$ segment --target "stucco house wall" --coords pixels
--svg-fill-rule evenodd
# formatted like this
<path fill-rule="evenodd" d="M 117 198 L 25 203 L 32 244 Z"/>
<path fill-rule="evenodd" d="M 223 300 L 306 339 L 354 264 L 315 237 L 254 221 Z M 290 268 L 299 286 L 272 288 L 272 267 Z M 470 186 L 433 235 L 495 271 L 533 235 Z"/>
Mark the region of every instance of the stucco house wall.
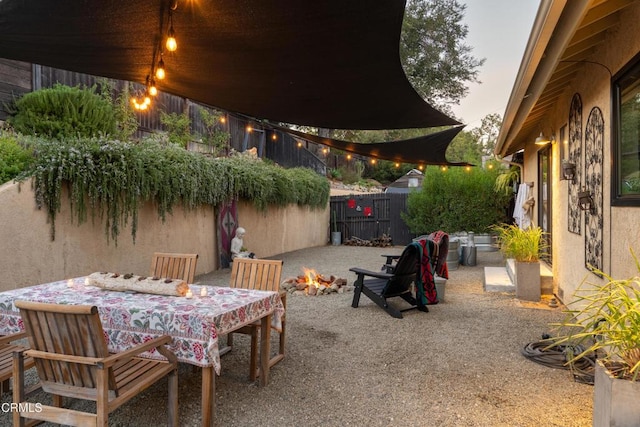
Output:
<path fill-rule="evenodd" d="M 630 253 L 631 248 L 640 256 L 640 210 L 636 207 L 611 206 L 612 148 L 612 132 L 611 77 L 607 68 L 614 74 L 631 60 L 640 50 L 640 3 L 636 2 L 621 14 L 619 24 L 607 33 L 606 37 L 591 56 L 591 60 L 600 64 L 583 64 L 583 71 L 565 89 L 554 105 L 548 108 L 542 131 L 547 134 L 552 131 L 557 140 L 552 146 L 552 205 L 553 255 L 552 266 L 554 285 L 564 302 L 570 302 L 577 288 L 585 279 L 597 284 L 602 279 L 588 271 L 585 265 L 585 213 L 581 212 L 582 231 L 580 235 L 568 231 L 568 181 L 560 179 L 561 146 L 564 142 L 559 140 L 560 128 L 568 123 L 570 105 L 574 94 L 579 94 L 582 101 L 582 157 L 578 166 L 584 169 L 585 128 L 591 111 L 595 106 L 601 110 L 604 118 L 603 205 L 603 250 L 602 265 L 605 272 L 617 278 L 630 277 L 638 273 Z M 538 135 L 532 132 L 524 152 L 524 180 L 535 182 L 536 190 L 538 185 L 538 155 L 541 148 L 532 143 Z M 539 223 L 535 210 L 534 223 Z"/>
<path fill-rule="evenodd" d="M 71 219 L 67 197 L 62 200 L 61 211 L 56 217 L 55 240 L 50 241 L 50 230 L 45 211 L 36 209 L 33 192 L 29 183 L 18 184 L 6 183 L 0 187 L 0 270 L 3 274 L 0 280 L 0 291 L 85 275 L 95 271 L 110 271 L 148 275 L 153 251 L 199 253 L 196 275 L 218 269 L 216 217 L 213 207 L 207 206 L 188 211 L 177 206 L 164 223 L 158 217 L 155 206 L 148 202 L 140 211 L 136 242 L 132 241 L 130 225 L 123 228 L 116 244 L 112 241 L 107 242 L 104 224 L 98 221 L 94 225 L 91 220 L 79 226 Z M 325 245 L 328 239 L 329 209 L 314 210 L 297 206 L 270 208 L 265 212 L 258 212 L 247 202 L 240 202 L 238 218 L 249 231 L 246 241 L 250 249 L 263 258 L 307 247 Z"/>

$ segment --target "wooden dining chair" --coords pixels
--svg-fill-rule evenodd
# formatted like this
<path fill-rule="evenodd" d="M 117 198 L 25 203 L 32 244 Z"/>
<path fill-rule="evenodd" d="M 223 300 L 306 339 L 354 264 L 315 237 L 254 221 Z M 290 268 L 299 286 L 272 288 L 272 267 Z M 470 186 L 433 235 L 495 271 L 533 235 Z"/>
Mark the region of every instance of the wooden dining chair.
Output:
<path fill-rule="evenodd" d="M 150 271 L 150 275 L 156 277 L 175 279 L 183 280 L 189 284 L 193 284 L 197 264 L 198 254 L 168 253 L 163 253 L 157 252 L 153 254 Z"/>
<path fill-rule="evenodd" d="M 9 391 L 9 381 L 13 375 L 13 353 L 16 351 L 21 351 L 25 350 L 25 347 L 13 342 L 27 337 L 26 332 L 17 333 L 0 337 L 0 394 Z M 24 362 L 24 369 L 28 370 L 34 366 L 34 362 L 32 358 L 26 358 Z"/>
<path fill-rule="evenodd" d="M 248 259 L 250 258 L 235 258 L 233 264 L 231 274 L 230 287 L 280 292 L 280 282 L 283 260 Z M 258 340 L 260 328 L 260 322 L 256 321 L 233 332 L 251 335 L 250 360 L 250 379 L 254 381 L 259 377 L 258 357 Z M 285 355 L 285 314 L 282 318 L 282 327 L 279 337 L 279 345 L 277 354 L 269 359 L 269 368 L 282 360 Z M 233 347 L 233 334 L 229 333 L 227 337 L 228 351 Z M 281 292 L 281 298 L 286 311 L 286 292 Z"/>
<path fill-rule="evenodd" d="M 172 340 L 169 336 L 161 336 L 117 354 L 109 354 L 101 322 L 96 307 L 83 305 L 50 304 L 22 301 L 15 301 L 15 306 L 20 310 L 31 349 L 15 353 L 13 366 L 14 386 L 13 402 L 18 405 L 18 411 L 13 413 L 14 426 L 22 426 L 29 419 L 75 426 L 107 426 L 110 413 L 161 379 L 168 376 L 169 387 L 168 398 L 168 426 L 178 426 L 178 385 L 176 356 L 164 346 Z M 53 395 L 53 406 L 25 401 L 24 376 L 25 356 L 33 358 L 43 391 Z M 82 399 L 96 402 L 96 414 L 62 408 L 62 397 Z M 167 360 L 158 360 L 136 357 L 142 353 L 155 350 Z"/>

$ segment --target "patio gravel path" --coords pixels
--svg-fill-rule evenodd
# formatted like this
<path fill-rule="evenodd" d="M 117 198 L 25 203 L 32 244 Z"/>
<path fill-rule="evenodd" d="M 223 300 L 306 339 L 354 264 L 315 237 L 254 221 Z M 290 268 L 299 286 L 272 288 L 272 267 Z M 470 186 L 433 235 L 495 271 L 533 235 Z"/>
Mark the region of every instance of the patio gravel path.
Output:
<path fill-rule="evenodd" d="M 218 426 L 303 426 L 307 427 L 382 426 L 591 426 L 593 387 L 575 382 L 568 371 L 548 368 L 529 361 L 519 353 L 522 348 L 549 330 L 549 323 L 562 319 L 561 309 L 550 309 L 544 304 L 520 304 L 513 295 L 484 292 L 482 286 L 483 266 L 504 266 L 502 256 L 496 252 L 478 252 L 476 267 L 462 266 L 449 274 L 444 303 L 429 307 L 429 314 L 411 310 L 401 320 L 392 318 L 363 295 L 359 309 L 351 308 L 352 293 L 315 297 L 289 296 L 287 316 L 287 357 L 272 369 L 269 386 L 261 388 L 248 380 L 248 336 L 237 336 L 235 349 L 222 359 L 222 373 L 216 384 Z M 271 258 L 284 259 L 283 278 L 300 274 L 302 266 L 316 269 L 319 273 L 344 277 L 352 284 L 356 276 L 347 270 L 354 266 L 379 270 L 384 260 L 382 254 L 401 252 L 402 247 L 384 248 L 324 246 L 284 254 Z M 166 383 L 162 382 L 112 414 L 111 426 L 153 426 L 166 424 Z M 199 426 L 200 372 L 181 364 L 179 381 L 181 426 Z M 206 284 L 226 285 L 230 270 L 222 270 L 196 278 Z M 0 426 L 11 426 L 10 414 L 0 413 Z M 4 395 L 2 402 L 10 402 L 10 396 Z"/>

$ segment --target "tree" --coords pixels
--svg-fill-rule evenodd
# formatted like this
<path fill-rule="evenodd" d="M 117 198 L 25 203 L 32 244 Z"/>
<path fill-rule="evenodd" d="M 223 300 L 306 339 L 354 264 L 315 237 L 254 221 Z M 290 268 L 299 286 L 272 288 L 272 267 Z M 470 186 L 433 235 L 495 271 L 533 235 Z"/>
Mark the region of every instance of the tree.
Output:
<path fill-rule="evenodd" d="M 463 42 L 469 32 L 467 25 L 461 23 L 467 6 L 455 0 L 409 0 L 407 4 L 400 47 L 401 60 L 408 78 L 415 88 L 427 102 L 445 111 L 449 111 L 448 104 L 457 104 L 468 92 L 467 82 L 477 82 L 478 69 L 486 60 L 474 58 L 471 47 Z"/>
<path fill-rule="evenodd" d="M 486 115 L 481 121 L 481 126 L 478 128 L 474 128 L 471 132 L 481 148 L 482 154 L 492 156 L 500 129 L 502 122 L 502 118 L 500 114 L 494 113 Z"/>
<path fill-rule="evenodd" d="M 454 162 L 467 162 L 476 165 L 481 165 L 482 149 L 477 140 L 471 132 L 462 131 L 455 137 L 449 146 L 446 153 L 447 160 Z"/>

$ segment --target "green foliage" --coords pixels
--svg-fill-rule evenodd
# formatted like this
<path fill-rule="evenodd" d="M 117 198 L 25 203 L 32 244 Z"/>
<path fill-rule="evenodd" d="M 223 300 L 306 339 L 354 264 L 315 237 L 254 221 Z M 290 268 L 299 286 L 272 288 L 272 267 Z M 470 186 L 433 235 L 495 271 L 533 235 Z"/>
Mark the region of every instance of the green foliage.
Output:
<path fill-rule="evenodd" d="M 462 131 L 453 139 L 447 150 L 446 155 L 448 161 L 455 162 L 465 162 L 476 165 L 480 165 L 482 162 L 482 148 L 477 140 L 471 132 Z"/>
<path fill-rule="evenodd" d="M 356 160 L 351 162 L 346 166 L 340 166 L 339 169 L 340 174 L 342 177 L 342 181 L 346 184 L 353 184 L 359 182 L 362 178 L 365 167 L 361 161 Z"/>
<path fill-rule="evenodd" d="M 379 182 L 385 184 L 391 183 L 404 175 L 412 169 L 413 169 L 413 165 L 407 164 L 402 164 L 396 167 L 394 162 L 382 160 L 378 162 L 375 166 L 368 169 L 368 173 L 364 173 L 366 177 L 374 179 Z"/>
<path fill-rule="evenodd" d="M 208 110 L 203 108 L 200 111 L 200 116 L 205 128 L 205 135 L 202 136 L 203 143 L 207 144 L 213 148 L 213 155 L 216 156 L 224 155 L 228 154 L 229 148 L 230 134 L 226 132 L 219 130 L 218 126 L 221 117 L 221 113 L 212 113 Z"/>
<path fill-rule="evenodd" d="M 448 103 L 458 103 L 468 92 L 467 82 L 477 82 L 478 68 L 484 63 L 484 59 L 476 59 L 472 54 L 472 48 L 463 42 L 468 33 L 468 27 L 463 21 L 466 6 L 455 0 L 411 0 L 407 2 L 400 47 L 401 60 L 408 79 L 420 94 L 433 105 L 443 106 Z"/>
<path fill-rule="evenodd" d="M 151 201 L 157 206 L 159 217 L 164 220 L 173 207 L 180 204 L 189 209 L 204 205 L 218 205 L 232 198 L 244 198 L 252 201 L 258 209 L 264 209 L 271 204 L 280 205 L 295 204 L 323 208 L 329 201 L 329 181 L 310 170 L 303 168 L 285 169 L 241 156 L 229 158 L 214 159 L 170 145 L 165 147 L 159 146 L 156 141 L 146 140 L 138 144 L 125 143 L 104 139 L 77 139 L 59 142 L 39 141 L 35 144 L 36 160 L 22 177 L 33 176 L 37 206 L 46 210 L 51 224 L 52 239 L 55 237 L 55 218 L 60 209 L 63 184 L 69 189 L 72 217 L 80 224 L 89 218 L 104 220 L 107 238 L 116 241 L 122 227 L 131 223 L 134 242 L 138 223 L 138 211 L 144 202 Z"/>
<path fill-rule="evenodd" d="M 491 226 L 506 222 L 509 197 L 503 194 L 496 194 L 493 189 L 497 173 L 494 169 L 488 170 L 477 168 L 449 168 L 444 171 L 437 167 L 430 166 L 426 168 L 421 190 L 412 192 L 408 195 L 407 212 L 402 214 L 403 219 L 413 233 L 424 234 L 438 230 L 443 230 L 451 233 L 463 231 L 472 231 L 478 233 L 488 232 Z"/>
<path fill-rule="evenodd" d="M 192 138 L 190 127 L 191 127 L 191 122 L 187 113 L 178 114 L 174 113 L 167 114 L 166 112 L 160 110 L 160 120 L 166 129 L 168 134 L 169 142 L 186 149 L 188 143 Z"/>
<path fill-rule="evenodd" d="M 513 184 L 519 181 L 520 170 L 517 166 L 512 166 L 506 171 L 504 171 L 499 174 L 496 179 L 494 188 L 496 192 L 500 193 L 504 193 L 510 196 L 513 192 Z"/>
<path fill-rule="evenodd" d="M 69 87 L 57 84 L 51 88 L 43 89 L 25 94 L 15 102 L 13 115 L 7 119 L 15 130 L 24 134 L 59 139 L 71 137 L 94 137 L 102 135 L 114 135 L 116 128 L 116 120 L 112 105 L 96 92 L 96 88 Z"/>
<path fill-rule="evenodd" d="M 569 355 L 569 364 L 594 354 L 610 368 L 614 364 L 620 367 L 619 372 L 614 372 L 617 377 L 636 381 L 640 372 L 640 276 L 623 279 L 615 279 L 599 270 L 593 270 L 596 274 L 605 278 L 606 284 L 592 283 L 585 280 L 576 291 L 574 301 L 569 305 L 572 309 L 566 310 L 567 316 L 563 322 L 554 325 L 560 331 L 569 331 L 551 339 L 552 345 L 570 344 L 574 346 L 581 345 L 585 350 L 581 353 Z M 640 274 L 640 264 L 632 250 L 632 256 Z"/>
<path fill-rule="evenodd" d="M 0 131 L 0 185 L 15 178 L 27 169 L 32 160 L 31 152 L 19 144 L 15 135 L 4 131 Z"/>
<path fill-rule="evenodd" d="M 517 225 L 509 224 L 502 224 L 491 227 L 491 230 L 497 233 L 500 249 L 507 258 L 513 258 L 517 261 L 522 262 L 538 262 L 542 253 L 545 249 L 544 233 L 540 227 L 530 227 L 526 229 L 520 229 Z"/>

